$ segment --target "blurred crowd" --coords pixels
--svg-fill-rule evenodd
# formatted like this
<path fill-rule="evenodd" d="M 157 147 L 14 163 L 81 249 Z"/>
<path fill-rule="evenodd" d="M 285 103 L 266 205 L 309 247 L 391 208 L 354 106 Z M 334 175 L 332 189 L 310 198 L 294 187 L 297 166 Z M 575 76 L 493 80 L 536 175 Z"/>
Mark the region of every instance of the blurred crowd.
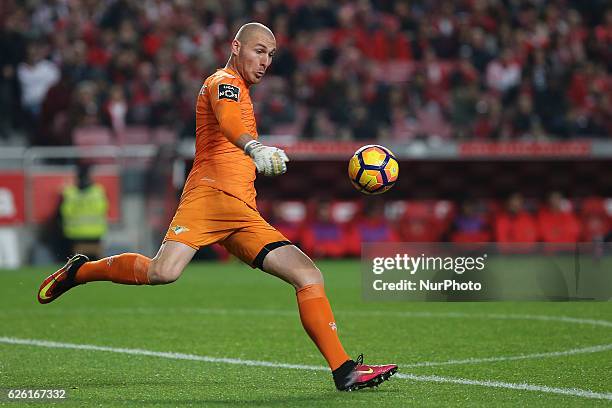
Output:
<path fill-rule="evenodd" d="M 165 127 L 184 137 L 194 137 L 194 100 L 204 78 L 227 62 L 229 42 L 241 23 L 253 20 L 268 24 L 276 34 L 278 51 L 266 79 L 252 90 L 260 134 L 295 135 L 305 139 L 349 140 L 372 139 L 402 141 L 416 139 L 539 140 L 553 138 L 608 137 L 612 132 L 612 8 L 606 0 L 462 0 L 458 1 L 330 0 L 271 0 L 267 1 L 213 0 L 4 0 L 0 6 L 0 139 L 17 129 L 34 145 L 70 145 L 75 127 L 104 126 L 118 133 L 127 126 Z"/>
<path fill-rule="evenodd" d="M 525 250 L 536 249 L 539 243 L 553 244 L 584 242 L 612 242 L 612 199 L 590 197 L 579 200 L 569 200 L 556 190 L 542 200 L 526 199 L 519 193 L 513 193 L 505 200 L 468 199 L 460 203 L 446 200 L 416 200 L 396 201 L 369 199 L 365 201 L 319 201 L 308 204 L 298 201 L 259 203 L 260 209 L 277 229 L 311 255 L 318 257 L 335 257 L 360 256 L 361 244 L 369 242 L 439 242 L 472 243 L 495 242 L 506 244 L 520 244 L 520 248 Z"/>

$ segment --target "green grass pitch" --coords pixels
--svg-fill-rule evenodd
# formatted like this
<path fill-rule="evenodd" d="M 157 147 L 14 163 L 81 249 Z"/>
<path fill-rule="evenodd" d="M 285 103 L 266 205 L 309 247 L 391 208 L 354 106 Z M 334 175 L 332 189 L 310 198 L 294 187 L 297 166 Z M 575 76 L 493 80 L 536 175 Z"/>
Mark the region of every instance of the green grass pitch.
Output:
<path fill-rule="evenodd" d="M 297 365 L 325 366 L 325 362 L 300 325 L 293 289 L 279 280 L 238 263 L 195 263 L 172 285 L 149 287 L 123 286 L 99 281 L 76 288 L 49 305 L 38 305 L 35 298 L 40 281 L 56 268 L 30 268 L 17 271 L 0 271 L 0 405 L 42 406 L 40 401 L 11 402 L 5 397 L 8 389 L 66 389 L 68 399 L 58 402 L 44 401 L 62 407 L 103 406 L 377 406 L 609 406 L 612 402 L 612 302 L 542 303 L 471 303 L 363 302 L 361 295 L 360 267 L 357 261 L 319 261 L 344 346 L 352 357 L 363 352 L 367 363 L 398 363 L 404 378 L 398 375 L 380 387 L 351 393 L 336 392 L 329 371 L 274 366 L 278 363 Z M 131 349 L 235 359 L 230 361 L 167 358 L 173 355 L 137 355 Z M 13 344 L 24 339 L 111 348 L 102 350 L 44 347 L 43 343 Z M 273 364 L 246 365 L 243 360 L 269 362 Z M 592 352 L 579 352 L 591 346 L 603 346 Z M 521 383 L 537 389 L 517 389 Z"/>

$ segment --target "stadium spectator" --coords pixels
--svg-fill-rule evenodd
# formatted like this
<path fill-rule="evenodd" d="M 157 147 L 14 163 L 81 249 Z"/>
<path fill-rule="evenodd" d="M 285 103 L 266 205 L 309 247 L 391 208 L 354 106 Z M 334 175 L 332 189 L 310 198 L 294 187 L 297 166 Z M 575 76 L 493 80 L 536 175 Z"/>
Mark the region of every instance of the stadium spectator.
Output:
<path fill-rule="evenodd" d="M 325 111 L 317 109 L 311 112 L 305 121 L 301 134 L 303 138 L 312 140 L 315 139 L 324 139 L 333 140 L 334 138 L 338 139 L 338 136 L 335 132 L 334 128 Z"/>
<path fill-rule="evenodd" d="M 493 59 L 493 54 L 490 49 L 492 48 L 487 43 L 487 37 L 484 31 L 481 27 L 473 27 L 469 34 L 469 38 L 464 43 L 461 48 L 462 54 L 468 57 L 473 65 L 481 75 L 484 74 L 490 61 Z M 473 15 L 473 19 L 477 19 L 482 16 Z"/>
<path fill-rule="evenodd" d="M 528 212 L 524 209 L 524 201 L 523 196 L 519 193 L 514 193 L 508 199 L 506 203 L 506 209 L 495 216 L 495 237 L 497 242 L 502 243 L 522 243 L 524 244 L 534 243 L 539 239 L 536 219 Z M 532 246 L 526 245 L 523 248 L 529 248 Z"/>
<path fill-rule="evenodd" d="M 412 57 L 409 41 L 406 35 L 400 31 L 401 23 L 395 16 L 386 15 L 381 18 L 381 23 L 382 27 L 374 32 L 371 45 L 365 50 L 367 56 L 377 61 L 402 60 L 410 60 Z"/>
<path fill-rule="evenodd" d="M 36 118 L 22 122 L 28 129 L 41 128 L 40 105 L 49 87 L 59 78 L 60 69 L 75 86 L 90 81 L 96 84 L 92 97 L 104 110 L 109 104 L 109 91 L 114 84 L 122 87 L 128 108 L 124 125 L 165 126 L 193 138 L 194 97 L 192 84 L 225 63 L 222 49 L 243 14 L 274 25 L 280 47 L 270 74 L 277 76 L 280 85 L 261 90 L 260 100 L 269 102 L 259 113 L 262 119 L 279 114 L 283 122 L 260 123 L 265 133 L 304 132 L 307 138 L 320 138 L 314 134 L 321 127 L 325 138 L 352 139 L 387 137 L 398 141 L 419 138 L 506 139 L 522 135 L 557 138 L 572 137 L 604 137 L 612 131 L 610 92 L 610 39 L 612 11 L 601 2 L 583 4 L 579 2 L 528 2 L 510 6 L 504 2 L 420 2 L 353 0 L 343 2 L 319 1 L 229 2 L 200 4 L 193 0 L 142 3 L 136 0 L 108 2 L 48 3 L 6 1 L 1 41 L 1 121 L 5 129 L 18 127 L 13 118 L 21 107 Z M 531 94 L 531 112 L 522 112 L 523 127 L 532 121 L 529 132 L 511 127 L 518 95 Z M 29 67 L 37 59 L 44 81 L 17 80 L 17 66 Z M 38 50 L 24 53 L 24 41 L 35 37 Z M 471 109 L 458 107 L 474 100 L 487 102 Z M 65 137 L 43 137 L 46 143 L 64 143 Z"/>
<path fill-rule="evenodd" d="M 351 255 L 356 256 L 361 256 L 361 244 L 371 242 L 399 242 L 399 236 L 385 217 L 384 202 L 377 200 L 369 200 L 365 205 L 361 215 L 351 224 L 349 235 L 349 250 Z"/>
<path fill-rule="evenodd" d="M 0 54 L 0 137 L 5 139 L 9 138 L 11 129 L 18 127 L 18 120 L 20 109 L 19 82 L 17 76 L 17 65 L 25 59 L 26 39 L 24 33 L 24 28 L 26 17 L 25 12 L 18 8 L 13 14 L 9 13 L 3 22 L 5 24 L 0 24 L 0 48 L 2 51 Z"/>
<path fill-rule="evenodd" d="M 466 243 L 489 242 L 491 239 L 487 218 L 483 203 L 476 200 L 466 200 L 461 206 L 460 212 L 454 219 L 451 228 L 450 241 L 460 243 Z"/>
<path fill-rule="evenodd" d="M 40 120 L 40 128 L 36 135 L 31 142 L 36 145 L 70 145 L 72 141 L 71 135 L 73 123 L 71 123 L 70 111 L 73 104 L 74 92 L 74 84 L 69 74 L 64 67 L 59 81 L 49 89 L 42 104 Z"/>
<path fill-rule="evenodd" d="M 99 98 L 99 89 L 97 83 L 90 81 L 85 81 L 78 84 L 75 91 L 75 95 L 72 101 L 72 105 L 70 109 L 70 118 L 72 127 L 84 127 L 101 125 L 102 119 L 102 109 Z"/>
<path fill-rule="evenodd" d="M 114 85 L 110 90 L 108 100 L 105 105 L 103 111 L 106 121 L 110 124 L 110 128 L 117 134 L 124 132 L 126 125 L 126 121 L 128 106 L 122 87 L 118 85 Z"/>
<path fill-rule="evenodd" d="M 514 128 L 514 133 L 517 138 L 532 138 L 536 132 L 541 122 L 540 117 L 534 112 L 532 99 L 530 95 L 526 93 L 519 95 L 517 111 L 512 119 L 512 123 Z"/>
<path fill-rule="evenodd" d="M 402 217 L 396 227 L 401 241 L 408 242 L 433 242 L 437 241 L 441 238 L 443 231 L 441 231 L 439 220 L 436 219 L 432 206 L 426 203 L 418 202 L 409 203 L 409 204 Z"/>
<path fill-rule="evenodd" d="M 327 201 L 323 201 L 318 203 L 316 210 L 316 217 L 314 221 L 305 226 L 301 240 L 304 250 L 307 254 L 316 258 L 325 257 L 337 258 L 349 255 L 348 234 L 346 228 L 333 220 L 331 210 L 331 203 Z"/>
<path fill-rule="evenodd" d="M 603 61 L 607 61 L 608 65 L 608 71 L 610 68 L 610 62 L 612 59 L 612 52 L 611 48 L 612 42 L 612 8 L 608 4 L 608 8 L 606 12 L 603 20 L 600 24 L 595 27 L 594 33 L 596 48 Z"/>
<path fill-rule="evenodd" d="M 272 205 L 271 213 L 269 217 L 269 222 L 286 237 L 298 247 L 302 247 L 303 231 L 305 227 L 306 209 L 304 203 L 300 202 L 282 202 L 276 201 L 270 205 Z"/>
<path fill-rule="evenodd" d="M 612 237 L 612 206 L 608 209 L 604 200 L 598 197 L 590 197 L 583 200 L 580 211 L 580 221 L 582 233 L 582 240 L 588 242 L 598 241 L 600 242 L 605 240 L 608 236 Z"/>
<path fill-rule="evenodd" d="M 563 197 L 560 192 L 553 192 L 549 195 L 547 205 L 541 207 L 538 213 L 538 218 L 539 234 L 543 242 L 554 243 L 577 242 L 580 236 L 580 223 L 573 210 L 570 202 Z"/>
<path fill-rule="evenodd" d="M 270 133 L 274 125 L 293 123 L 296 119 L 296 108 L 292 100 L 289 96 L 284 81 L 273 81 L 269 84 L 270 88 L 268 97 L 262 101 L 263 103 L 259 115 L 261 118 L 258 131 L 264 134 Z"/>
<path fill-rule="evenodd" d="M 486 81 L 489 88 L 502 94 L 506 94 L 514 89 L 520 84 L 521 78 L 521 67 L 516 58 L 511 50 L 505 48 L 502 52 L 499 58 L 495 59 L 488 64 L 486 75 Z"/>
<path fill-rule="evenodd" d="M 502 108 L 500 100 L 490 95 L 482 95 L 478 101 L 476 107 L 477 114 L 476 119 L 473 125 L 473 137 L 477 139 L 487 140 L 502 139 L 508 139 L 512 137 L 512 127 L 511 122 L 507 120 L 502 112 Z"/>
<path fill-rule="evenodd" d="M 367 108 L 362 105 L 357 105 L 352 109 L 350 120 L 350 129 L 353 140 L 369 140 L 376 139 L 379 129 L 371 119 Z"/>
<path fill-rule="evenodd" d="M 46 51 L 43 45 L 36 42 L 30 42 L 27 47 L 27 55 L 25 60 L 18 65 L 17 70 L 17 76 L 21 89 L 21 106 L 26 116 L 26 122 L 32 133 L 30 137 L 33 137 L 40 117 L 41 107 L 45 96 L 47 92 L 60 78 L 60 71 L 56 64 L 46 59 L 45 58 Z"/>

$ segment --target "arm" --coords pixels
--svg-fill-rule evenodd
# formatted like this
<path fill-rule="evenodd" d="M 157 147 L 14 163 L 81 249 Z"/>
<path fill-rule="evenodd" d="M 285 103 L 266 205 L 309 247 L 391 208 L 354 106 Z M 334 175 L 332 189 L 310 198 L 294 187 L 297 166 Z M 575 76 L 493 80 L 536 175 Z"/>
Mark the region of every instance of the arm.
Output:
<path fill-rule="evenodd" d="M 266 146 L 257 141 L 248 131 L 242 122 L 240 106 L 238 102 L 239 91 L 236 91 L 236 97 L 232 98 L 224 97 L 219 99 L 218 92 L 214 92 L 213 101 L 213 108 L 216 117 L 220 125 L 221 130 L 228 140 L 241 149 L 253 159 L 259 173 L 263 173 L 266 176 L 276 176 L 285 173 L 287 169 L 286 163 L 289 159 L 283 150 L 273 147 Z M 230 86 L 238 90 L 239 88 L 232 85 L 223 84 L 226 88 Z"/>

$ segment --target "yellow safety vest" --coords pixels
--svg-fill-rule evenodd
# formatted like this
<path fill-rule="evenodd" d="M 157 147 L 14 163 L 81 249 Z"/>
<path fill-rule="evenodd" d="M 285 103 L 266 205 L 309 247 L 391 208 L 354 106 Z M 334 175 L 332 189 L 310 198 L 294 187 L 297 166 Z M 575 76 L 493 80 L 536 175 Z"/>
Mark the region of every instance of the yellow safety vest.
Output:
<path fill-rule="evenodd" d="M 108 201 L 103 187 L 98 184 L 94 184 L 81 191 L 75 186 L 69 186 L 64 189 L 63 194 L 63 200 L 60 209 L 62 217 L 64 234 L 68 239 L 75 240 L 101 239 L 107 230 L 107 219 Z"/>

